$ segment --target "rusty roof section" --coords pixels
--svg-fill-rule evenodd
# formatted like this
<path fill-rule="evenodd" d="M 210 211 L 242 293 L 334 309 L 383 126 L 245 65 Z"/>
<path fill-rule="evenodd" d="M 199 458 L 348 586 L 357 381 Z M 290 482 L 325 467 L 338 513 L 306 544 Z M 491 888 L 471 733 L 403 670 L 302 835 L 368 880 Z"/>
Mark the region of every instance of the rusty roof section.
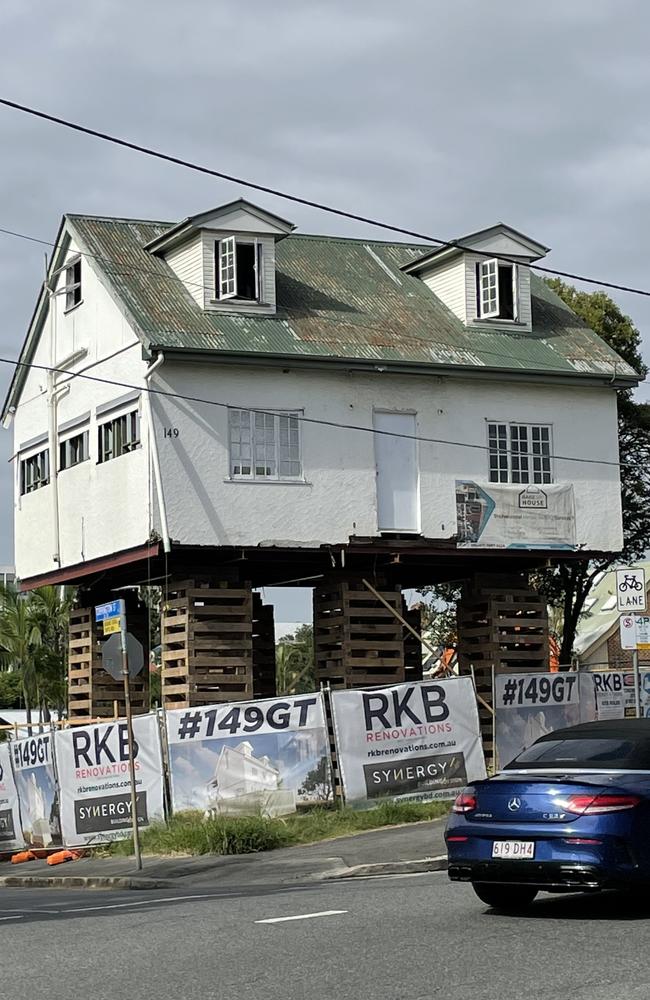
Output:
<path fill-rule="evenodd" d="M 94 263 L 108 279 L 147 348 L 250 356 L 313 359 L 338 359 L 433 368 L 491 369 L 551 375 L 587 375 L 636 381 L 636 373 L 552 292 L 541 278 L 531 274 L 532 333 L 504 326 L 465 326 L 418 277 L 403 273 L 400 267 L 424 255 L 428 246 L 291 234 L 276 245 L 277 314 L 271 316 L 235 315 L 202 309 L 165 261 L 144 250 L 145 245 L 173 228 L 172 224 L 74 215 L 66 217 L 83 250 L 94 256 Z"/>

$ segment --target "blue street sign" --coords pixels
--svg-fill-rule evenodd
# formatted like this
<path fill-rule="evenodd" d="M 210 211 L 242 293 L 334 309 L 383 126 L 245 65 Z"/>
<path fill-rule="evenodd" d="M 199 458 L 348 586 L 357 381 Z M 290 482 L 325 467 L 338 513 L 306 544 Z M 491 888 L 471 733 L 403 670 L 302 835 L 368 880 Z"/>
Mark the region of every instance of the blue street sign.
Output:
<path fill-rule="evenodd" d="M 95 607 L 95 618 L 96 622 L 101 622 L 109 619 L 118 618 L 125 614 L 125 604 L 124 600 L 120 599 Z"/>

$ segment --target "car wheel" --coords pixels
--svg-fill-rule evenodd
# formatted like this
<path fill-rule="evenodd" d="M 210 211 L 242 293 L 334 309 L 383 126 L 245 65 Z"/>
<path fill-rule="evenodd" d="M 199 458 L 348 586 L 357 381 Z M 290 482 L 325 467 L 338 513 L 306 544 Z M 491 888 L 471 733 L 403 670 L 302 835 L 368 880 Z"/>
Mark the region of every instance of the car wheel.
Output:
<path fill-rule="evenodd" d="M 537 895 L 537 890 L 531 887 L 523 886 L 512 886 L 499 884 L 479 883 L 472 883 L 472 887 L 481 901 L 494 908 L 506 911 L 516 911 L 521 910 L 531 904 Z"/>

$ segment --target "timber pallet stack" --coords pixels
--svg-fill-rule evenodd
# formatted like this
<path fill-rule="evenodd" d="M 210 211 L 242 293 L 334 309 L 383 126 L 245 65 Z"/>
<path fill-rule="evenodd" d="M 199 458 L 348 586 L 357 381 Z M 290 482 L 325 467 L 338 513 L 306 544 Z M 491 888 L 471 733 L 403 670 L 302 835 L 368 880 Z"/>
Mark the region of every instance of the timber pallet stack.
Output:
<path fill-rule="evenodd" d="M 249 699 L 253 697 L 253 595 L 249 584 L 231 585 L 189 580 L 170 587 L 161 617 L 162 667 L 162 687 L 163 707 L 169 709 Z"/>
<path fill-rule="evenodd" d="M 314 590 L 314 641 L 317 682 L 329 683 L 332 688 L 349 688 L 398 683 L 404 680 L 404 648 L 403 625 L 361 582 L 326 581 Z M 382 597 L 398 612 L 402 612 L 402 596 L 399 589 L 381 591 Z"/>
<path fill-rule="evenodd" d="M 255 698 L 270 698 L 275 697 L 276 693 L 275 631 L 274 626 L 274 609 L 272 605 L 264 605 L 260 594 L 256 592 L 253 596 L 253 621 L 252 626 L 253 658 L 253 693 Z"/>
<path fill-rule="evenodd" d="M 423 648 L 420 642 L 405 626 L 403 628 L 405 681 L 412 682 L 422 680 L 423 670 Z M 402 616 L 418 635 L 421 633 L 421 613 L 419 608 L 408 609 L 406 601 L 402 601 Z"/>
<path fill-rule="evenodd" d="M 125 711 L 123 681 L 115 681 L 102 667 L 102 645 L 104 640 L 94 619 L 94 607 L 73 609 L 70 614 L 69 627 L 68 701 L 68 716 L 71 722 L 77 721 L 82 722 L 94 718 L 107 718 L 124 717 Z M 149 711 L 148 665 L 145 661 L 145 668 L 138 677 L 131 679 L 130 686 L 133 714 L 141 714 Z"/>
<path fill-rule="evenodd" d="M 492 673 L 504 673 L 543 672 L 549 670 L 549 638 L 547 609 L 544 599 L 532 589 L 524 576 L 509 577 L 477 575 L 471 587 L 466 587 L 458 606 L 458 657 L 460 674 L 474 673 L 477 691 L 491 706 L 492 702 Z M 492 755 L 492 717 L 489 711 L 479 704 L 479 711 L 486 755 Z"/>

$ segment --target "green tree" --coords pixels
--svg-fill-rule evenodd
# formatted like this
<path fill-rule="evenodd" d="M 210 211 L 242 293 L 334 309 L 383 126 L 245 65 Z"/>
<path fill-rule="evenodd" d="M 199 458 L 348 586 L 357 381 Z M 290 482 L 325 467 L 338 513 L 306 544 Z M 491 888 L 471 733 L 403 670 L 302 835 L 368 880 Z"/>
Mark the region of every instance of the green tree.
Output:
<path fill-rule="evenodd" d="M 286 635 L 276 646 L 276 681 L 278 694 L 300 694 L 315 690 L 316 685 L 313 634 L 313 625 L 301 625 L 296 631 L 294 635 Z"/>
<path fill-rule="evenodd" d="M 564 563 L 536 574 L 533 582 L 546 597 L 551 607 L 558 610 L 557 620 L 561 623 L 559 662 L 565 666 L 571 662 L 576 633 L 585 602 L 597 574 L 614 564 L 632 562 L 641 558 L 650 546 L 650 405 L 634 402 L 630 390 L 618 390 L 618 421 L 624 541 L 623 552 L 592 560 L 568 560 Z M 643 377 L 648 370 L 641 356 L 641 336 L 629 317 L 624 314 L 610 297 L 603 292 L 582 292 L 558 279 L 547 281 L 555 293 L 626 361 Z"/>
<path fill-rule="evenodd" d="M 30 609 L 31 601 L 9 586 L 0 591 L 0 661 L 4 668 L 16 671 L 20 677 L 23 701 L 26 712 L 28 726 L 32 724 L 32 710 L 38 706 L 39 701 L 36 662 L 36 654 L 41 642 L 41 635 Z"/>
<path fill-rule="evenodd" d="M 299 794 L 309 797 L 315 798 L 321 801 L 328 801 L 332 796 L 332 788 L 331 771 L 328 756 L 323 756 L 319 761 L 316 767 L 308 772 L 299 790 Z"/>
<path fill-rule="evenodd" d="M 66 700 L 68 621 L 73 592 L 54 587 L 43 587 L 22 595 L 13 588 L 7 587 L 0 592 L 0 666 L 13 671 L 20 680 L 22 698 L 29 726 L 35 709 L 47 722 L 53 709 L 64 712 Z"/>
<path fill-rule="evenodd" d="M 30 592 L 27 597 L 29 604 L 31 617 L 39 633 L 40 641 L 35 652 L 35 664 L 37 680 L 38 708 L 44 720 L 49 721 L 51 710 L 56 710 L 61 716 L 65 710 L 67 698 L 68 631 L 70 610 L 74 599 L 74 588 L 63 588 L 52 586 L 44 586 Z"/>
<path fill-rule="evenodd" d="M 0 715 L 3 709 L 19 709 L 21 705 L 22 693 L 22 687 L 20 675 L 16 672 L 12 670 L 2 670 L 0 673 Z"/>

